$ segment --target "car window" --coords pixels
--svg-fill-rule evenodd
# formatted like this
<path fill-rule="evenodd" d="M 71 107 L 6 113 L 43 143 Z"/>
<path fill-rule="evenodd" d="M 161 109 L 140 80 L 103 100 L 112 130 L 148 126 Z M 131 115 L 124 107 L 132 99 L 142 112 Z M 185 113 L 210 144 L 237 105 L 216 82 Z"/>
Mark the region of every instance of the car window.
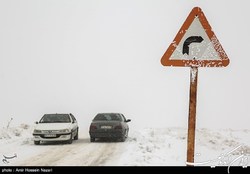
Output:
<path fill-rule="evenodd" d="M 111 120 L 114 120 L 121 121 L 121 119 L 120 115 L 116 114 L 112 114 L 111 116 Z"/>
<path fill-rule="evenodd" d="M 46 116 L 45 114 L 39 122 L 42 123 L 67 123 L 71 122 L 68 114 L 46 114 Z"/>
<path fill-rule="evenodd" d="M 74 122 L 77 122 L 75 117 L 71 114 L 70 115 L 71 117 Z"/>
<path fill-rule="evenodd" d="M 126 121 L 126 119 L 123 114 L 121 114 L 122 120 L 125 121 Z"/>
<path fill-rule="evenodd" d="M 120 115 L 116 114 L 98 114 L 94 119 L 94 121 L 121 121 L 121 119 Z"/>

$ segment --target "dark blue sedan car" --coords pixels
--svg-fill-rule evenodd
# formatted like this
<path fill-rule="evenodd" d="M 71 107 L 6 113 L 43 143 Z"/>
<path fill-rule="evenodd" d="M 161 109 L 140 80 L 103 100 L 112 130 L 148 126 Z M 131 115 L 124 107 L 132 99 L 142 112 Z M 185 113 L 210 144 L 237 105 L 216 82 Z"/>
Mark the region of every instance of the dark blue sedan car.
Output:
<path fill-rule="evenodd" d="M 90 141 L 93 142 L 97 139 L 100 138 L 105 138 L 118 139 L 124 142 L 128 136 L 129 128 L 128 124 L 127 123 L 131 121 L 130 119 L 126 119 L 124 115 L 120 113 L 98 113 L 94 118 L 91 123 L 90 128 L 89 126 Z"/>

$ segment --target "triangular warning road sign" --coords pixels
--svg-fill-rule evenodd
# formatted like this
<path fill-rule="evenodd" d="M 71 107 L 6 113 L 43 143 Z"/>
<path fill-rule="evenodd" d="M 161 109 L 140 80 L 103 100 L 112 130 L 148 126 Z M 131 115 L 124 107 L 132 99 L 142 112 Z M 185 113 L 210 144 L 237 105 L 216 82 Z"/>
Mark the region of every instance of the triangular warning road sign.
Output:
<path fill-rule="evenodd" d="M 226 54 L 219 41 L 214 33 L 205 16 L 200 7 L 196 7 L 192 9 L 192 10 L 171 44 L 163 56 L 161 60 L 162 65 L 167 66 L 173 66 L 196 67 L 221 67 L 229 65 L 229 59 Z"/>

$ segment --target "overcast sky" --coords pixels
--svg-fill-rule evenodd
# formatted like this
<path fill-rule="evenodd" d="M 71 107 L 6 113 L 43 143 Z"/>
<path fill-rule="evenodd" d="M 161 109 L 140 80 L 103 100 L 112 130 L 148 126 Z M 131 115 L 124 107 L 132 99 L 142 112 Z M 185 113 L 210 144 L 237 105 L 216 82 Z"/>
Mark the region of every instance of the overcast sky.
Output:
<path fill-rule="evenodd" d="M 8 121 L 13 117 L 13 123 L 33 123 L 46 113 L 73 113 L 78 120 L 82 130 L 87 130 L 91 120 L 98 112 L 120 112 L 133 121 L 129 123 L 132 130 L 138 127 L 187 127 L 189 101 L 190 67 L 163 67 L 160 62 L 162 56 L 174 38 L 193 7 L 199 6 L 203 11 L 230 60 L 229 66 L 222 68 L 199 68 L 198 83 L 197 114 L 197 128 L 231 128 L 236 129 L 249 128 L 250 118 L 250 59 L 249 55 L 250 43 L 250 19 L 249 0 L 143 0 L 21 0 L 0 0 L 0 112 L 1 124 L 6 126 Z"/>

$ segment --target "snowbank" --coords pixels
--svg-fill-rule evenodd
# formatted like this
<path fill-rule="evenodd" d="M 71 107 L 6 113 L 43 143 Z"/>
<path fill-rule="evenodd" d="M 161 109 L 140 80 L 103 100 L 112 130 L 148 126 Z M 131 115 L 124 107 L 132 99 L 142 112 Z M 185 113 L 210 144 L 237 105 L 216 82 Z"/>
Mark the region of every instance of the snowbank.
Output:
<path fill-rule="evenodd" d="M 102 142 L 90 143 L 88 135 L 84 132 L 80 133 L 79 140 L 75 141 L 70 145 L 66 144 L 46 145 L 41 145 L 37 146 L 33 144 L 32 137 L 33 126 L 22 124 L 18 126 L 0 129 L 0 159 L 1 157 L 0 166 L 15 165 L 30 165 L 71 166 L 97 165 L 108 166 L 186 166 L 186 156 L 187 130 L 183 128 L 150 128 L 138 130 L 130 130 L 128 139 L 124 143 L 118 142 Z M 244 157 L 248 157 L 245 162 L 244 165 L 249 165 L 250 153 L 250 130 L 220 130 L 198 129 L 196 133 L 195 162 L 207 162 L 213 160 L 213 163 L 207 163 L 202 165 L 227 165 L 241 155 L 243 156 L 232 165 L 243 165 L 240 161 Z M 4 156 L 16 156 L 16 157 L 8 161 L 4 161 Z"/>
<path fill-rule="evenodd" d="M 27 124 L 20 124 L 19 126 L 15 127 L 4 127 L 1 129 L 0 130 L 0 143 L 4 143 L 19 140 L 23 142 L 23 143 L 29 141 L 32 137 L 32 135 L 33 127 Z"/>
<path fill-rule="evenodd" d="M 120 158 L 118 164 L 122 165 L 133 166 L 186 166 L 187 131 L 186 129 L 178 128 L 154 129 L 150 128 L 131 133 L 130 138 L 129 138 L 123 154 Z M 250 137 L 249 139 L 250 131 L 248 130 L 229 130 L 231 129 L 214 131 L 207 129 L 198 129 L 196 132 L 195 159 L 195 163 L 202 162 L 208 162 L 198 165 L 207 166 L 222 165 L 227 165 L 233 160 L 241 155 L 245 154 L 245 157 L 250 157 Z M 232 165 L 241 165 L 239 160 Z M 213 162 L 208 163 L 211 159 Z"/>

